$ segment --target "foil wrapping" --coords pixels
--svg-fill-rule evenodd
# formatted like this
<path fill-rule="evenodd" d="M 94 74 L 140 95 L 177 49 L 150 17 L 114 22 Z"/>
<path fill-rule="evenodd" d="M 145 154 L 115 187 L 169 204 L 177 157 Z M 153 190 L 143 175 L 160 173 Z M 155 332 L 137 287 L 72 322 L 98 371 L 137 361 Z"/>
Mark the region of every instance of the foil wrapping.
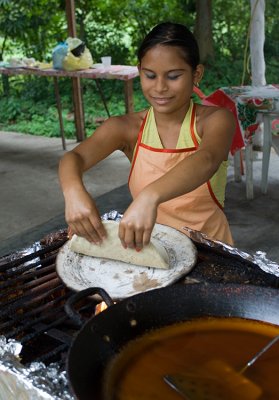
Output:
<path fill-rule="evenodd" d="M 0 266 L 4 265 L 8 262 L 11 262 L 16 260 L 20 258 L 26 257 L 26 256 L 34 254 L 34 253 L 42 248 L 40 242 L 36 242 L 27 248 L 22 249 L 12 253 L 12 254 L 5 256 L 0 258 Z M 26 266 L 33 263 L 34 261 L 33 257 L 31 261 L 27 261 L 23 264 L 21 265 Z M 11 269 L 11 271 L 16 270 L 16 266 L 15 268 Z M 38 261 L 38 260 L 34 260 L 36 261 Z"/>
<path fill-rule="evenodd" d="M 194 242 L 198 243 L 203 244 L 213 249 L 217 252 L 230 255 L 233 257 L 240 258 L 245 260 L 256 265 L 265 272 L 279 277 L 279 265 L 275 262 L 268 259 L 265 252 L 259 251 L 252 255 L 240 250 L 225 243 L 220 241 L 210 239 L 207 235 L 201 232 L 186 227 L 182 229 L 184 229 L 187 234 Z"/>
<path fill-rule="evenodd" d="M 120 214 L 118 211 L 114 210 L 112 210 L 107 213 L 103 214 L 101 218 L 103 219 L 101 220 L 113 220 L 119 222 L 121 219 L 123 215 L 124 214 Z"/>
<path fill-rule="evenodd" d="M 72 400 L 74 399 L 69 390 L 65 371 L 61 371 L 58 364 L 53 363 L 48 366 L 40 362 L 34 362 L 27 366 L 23 366 L 20 362 L 20 354 L 22 347 L 20 343 L 12 339 L 8 340 L 3 336 L 0 336 L 0 400 Z"/>
<path fill-rule="evenodd" d="M 265 272 L 279 277 L 279 264 L 273 261 L 268 259 L 265 252 L 259 251 L 252 255 L 229 245 L 223 242 L 211 239 L 205 234 L 187 227 L 184 228 L 186 234 L 195 242 L 198 243 L 203 244 L 211 248 L 217 252 L 229 255 L 233 257 L 240 258 L 249 262 L 256 265 Z M 103 215 L 102 218 L 104 220 L 111 220 L 120 221 L 123 215 L 114 210 Z"/>

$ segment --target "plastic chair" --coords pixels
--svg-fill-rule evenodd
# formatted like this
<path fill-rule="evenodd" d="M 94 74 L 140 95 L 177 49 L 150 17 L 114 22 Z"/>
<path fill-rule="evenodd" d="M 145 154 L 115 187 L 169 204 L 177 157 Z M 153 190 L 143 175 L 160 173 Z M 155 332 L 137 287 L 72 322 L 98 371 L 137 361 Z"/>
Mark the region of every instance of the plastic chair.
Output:
<path fill-rule="evenodd" d="M 279 119 L 279 109 L 278 111 L 262 112 L 258 112 L 258 114 L 262 115 L 263 119 L 264 130 L 263 135 L 263 145 L 262 152 L 263 150 L 262 163 L 262 168 L 261 189 L 262 193 L 266 194 L 268 185 L 268 174 L 270 158 L 271 147 L 274 147 L 276 151 L 277 149 L 274 142 L 271 126 L 272 121 Z"/>
<path fill-rule="evenodd" d="M 235 103 L 230 99 L 221 91 L 217 90 L 208 96 L 202 95 L 202 103 L 204 104 L 225 107 L 231 110 L 235 116 L 237 123 L 237 127 L 232 144 L 231 153 L 234 158 L 234 177 L 236 182 L 240 182 L 244 173 L 242 154 L 241 148 L 245 148 L 245 164 L 246 186 L 246 198 L 250 200 L 254 198 L 253 177 L 253 156 L 255 148 L 252 137 L 251 143 L 245 144 L 244 143 L 240 129 L 236 111 Z M 267 193 L 269 164 L 271 148 L 273 146 L 279 155 L 279 151 L 275 143 L 276 138 L 272 136 L 271 122 L 279 119 L 279 110 L 273 111 L 264 111 L 259 110 L 257 115 L 262 115 L 264 131 L 263 131 L 262 162 L 261 191 L 265 194 Z"/>
<path fill-rule="evenodd" d="M 268 175 L 271 147 L 273 146 L 276 150 L 275 141 L 273 138 L 271 126 L 272 121 L 279 118 L 279 111 L 260 111 L 259 109 L 258 114 L 262 116 L 263 126 L 263 143 L 260 149 L 254 145 L 253 136 L 250 143 L 246 144 L 245 149 L 245 159 L 246 187 L 246 199 L 251 200 L 254 198 L 253 173 L 254 151 L 262 151 L 262 159 L 261 182 L 261 191 L 263 194 L 267 194 L 268 180 Z"/>

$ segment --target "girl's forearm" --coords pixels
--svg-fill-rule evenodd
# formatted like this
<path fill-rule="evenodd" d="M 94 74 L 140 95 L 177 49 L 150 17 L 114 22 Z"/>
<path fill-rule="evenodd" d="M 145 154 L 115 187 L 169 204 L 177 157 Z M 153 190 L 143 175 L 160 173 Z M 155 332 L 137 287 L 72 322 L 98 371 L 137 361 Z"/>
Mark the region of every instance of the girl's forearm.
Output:
<path fill-rule="evenodd" d="M 82 162 L 79 155 L 73 152 L 67 152 L 61 160 L 59 166 L 59 177 L 60 183 L 64 196 L 70 191 L 75 190 L 84 189 L 82 178 L 83 173 Z"/>

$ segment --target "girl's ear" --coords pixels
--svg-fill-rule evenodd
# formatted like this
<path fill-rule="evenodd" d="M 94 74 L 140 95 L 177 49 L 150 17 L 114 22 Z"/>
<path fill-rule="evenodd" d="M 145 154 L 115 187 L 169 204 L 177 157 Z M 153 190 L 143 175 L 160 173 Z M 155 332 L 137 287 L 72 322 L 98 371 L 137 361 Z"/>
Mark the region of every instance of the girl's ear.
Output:
<path fill-rule="evenodd" d="M 198 64 L 195 71 L 193 76 L 194 82 L 194 84 L 198 86 L 199 83 L 202 79 L 204 72 L 204 66 L 202 64 Z"/>

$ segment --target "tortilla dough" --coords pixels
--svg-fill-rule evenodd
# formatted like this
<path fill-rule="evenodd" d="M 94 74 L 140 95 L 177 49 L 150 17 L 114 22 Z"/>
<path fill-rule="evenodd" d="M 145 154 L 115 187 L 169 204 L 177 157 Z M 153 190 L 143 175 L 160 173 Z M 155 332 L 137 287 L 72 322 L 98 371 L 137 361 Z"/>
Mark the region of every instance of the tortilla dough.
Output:
<path fill-rule="evenodd" d="M 107 233 L 107 238 L 99 245 L 94 244 L 81 237 L 74 235 L 70 241 L 70 249 L 75 252 L 90 256 L 101 258 L 105 258 L 122 261 L 130 264 L 149 267 L 165 269 L 169 269 L 170 264 L 169 261 L 169 256 L 166 250 L 160 242 L 153 237 L 148 245 L 146 245 L 139 253 L 134 249 L 124 249 L 121 244 L 118 234 L 119 223 L 115 221 L 102 221 Z"/>

